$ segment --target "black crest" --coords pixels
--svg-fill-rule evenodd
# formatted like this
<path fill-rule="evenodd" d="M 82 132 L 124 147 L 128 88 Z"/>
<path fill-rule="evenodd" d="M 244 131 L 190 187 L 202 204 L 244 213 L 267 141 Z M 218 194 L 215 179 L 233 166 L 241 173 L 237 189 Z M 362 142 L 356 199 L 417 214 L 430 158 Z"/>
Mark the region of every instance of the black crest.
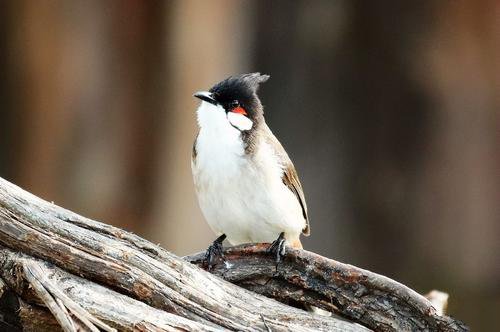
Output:
<path fill-rule="evenodd" d="M 269 75 L 262 75 L 259 73 L 251 73 L 235 76 L 231 76 L 213 86 L 210 90 L 216 100 L 228 111 L 235 101 L 239 103 L 248 113 L 249 117 L 255 119 L 262 114 L 262 106 L 257 94 L 260 83 L 267 81 L 270 77 Z"/>

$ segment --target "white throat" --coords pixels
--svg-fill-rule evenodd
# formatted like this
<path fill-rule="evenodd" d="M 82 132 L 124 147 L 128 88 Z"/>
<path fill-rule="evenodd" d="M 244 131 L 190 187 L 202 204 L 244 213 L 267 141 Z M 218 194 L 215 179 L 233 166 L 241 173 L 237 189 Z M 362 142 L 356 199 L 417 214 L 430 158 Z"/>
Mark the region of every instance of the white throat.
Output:
<path fill-rule="evenodd" d="M 225 111 L 222 106 L 216 106 L 206 102 L 202 101 L 197 111 L 198 118 L 198 122 L 200 129 L 196 143 L 197 159 L 196 163 L 198 168 L 211 172 L 220 173 L 222 177 L 225 172 L 230 172 L 238 169 L 245 154 L 245 147 L 241 135 L 241 131 L 234 127 L 228 119 Z"/>
<path fill-rule="evenodd" d="M 222 106 L 218 105 L 217 106 L 204 101 L 202 101 L 197 111 L 198 117 L 198 121 L 200 128 L 204 129 L 220 131 L 221 130 L 229 125 L 238 131 L 243 131 L 250 130 L 253 126 L 253 122 L 244 115 L 236 113 L 230 112 L 226 112 Z"/>

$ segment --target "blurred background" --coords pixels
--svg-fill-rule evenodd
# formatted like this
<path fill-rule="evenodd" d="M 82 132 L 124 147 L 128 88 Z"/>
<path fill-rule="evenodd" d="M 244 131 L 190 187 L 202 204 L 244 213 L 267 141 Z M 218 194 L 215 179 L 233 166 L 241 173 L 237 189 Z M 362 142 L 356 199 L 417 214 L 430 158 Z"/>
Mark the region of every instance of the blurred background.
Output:
<path fill-rule="evenodd" d="M 500 1 L 140 1 L 59 0 L 49 1 L 0 1 L 0 175 L 47 200 L 93 218 L 130 230 L 180 255 L 203 250 L 215 238 L 202 218 L 193 189 L 190 166 L 191 145 L 197 130 L 193 92 L 207 88 L 231 74 L 258 71 L 273 76 L 260 90 L 269 125 L 288 151 L 302 179 L 310 212 L 312 235 L 303 242 L 309 250 L 395 278 L 422 293 L 435 288 L 451 293 L 449 313 L 470 325 L 474 331 L 493 331 L 497 325 L 500 301 Z"/>

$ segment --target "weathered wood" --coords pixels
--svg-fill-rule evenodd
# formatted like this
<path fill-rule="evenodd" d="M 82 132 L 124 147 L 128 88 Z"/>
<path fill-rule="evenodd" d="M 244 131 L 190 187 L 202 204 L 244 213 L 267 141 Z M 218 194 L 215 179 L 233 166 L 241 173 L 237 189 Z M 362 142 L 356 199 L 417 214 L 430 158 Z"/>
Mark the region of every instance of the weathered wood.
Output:
<path fill-rule="evenodd" d="M 28 287 L 32 285 L 25 277 L 25 266 L 37 266 L 51 283 L 58 286 L 59 291 L 97 318 L 103 320 L 108 324 L 121 331 L 136 331 L 141 329 L 137 326 L 149 326 L 150 330 L 165 331 L 179 329 L 183 330 L 212 331 L 217 330 L 184 318 L 152 307 L 108 288 L 69 273 L 51 264 L 4 248 L 0 250 L 0 274 L 10 289 L 14 290 L 18 294 L 26 301 L 36 305 L 41 305 L 42 303 L 35 293 Z M 41 313 L 37 310 L 33 313 L 29 310 L 25 310 L 24 315 L 31 318 L 40 317 L 47 320 L 47 315 L 51 316 L 49 312 Z M 9 272 L 16 271 L 16 273 Z"/>
<path fill-rule="evenodd" d="M 116 330 L 92 315 L 69 297 L 60 289 L 58 285 L 52 282 L 46 275 L 48 271 L 36 262 L 32 262 L 25 260 L 22 265 L 24 277 L 36 291 L 38 297 L 43 299 L 44 304 L 48 307 L 65 331 L 76 331 L 77 327 L 70 315 L 69 311 L 81 322 L 86 329 L 90 329 L 91 332 L 98 332 L 101 330 L 108 332 L 116 332 Z M 55 304 L 56 308 L 51 309 Z M 66 321 L 70 324 L 65 325 Z M 49 305 L 48 302 L 54 302 Z M 36 283 L 39 286 L 35 287 Z"/>
<path fill-rule="evenodd" d="M 56 301 L 46 289 L 39 279 L 34 276 L 32 272 L 27 266 L 23 266 L 24 270 L 24 278 L 28 281 L 30 285 L 37 295 L 38 298 L 42 300 L 43 304 L 48 308 L 58 322 L 62 329 L 66 332 L 76 332 L 76 328 L 73 321 L 65 311 L 60 307 Z M 92 332 L 96 332 L 94 329 Z"/>
<path fill-rule="evenodd" d="M 226 250 L 229 266 L 218 264 L 214 272 L 226 279 L 256 292 L 251 292 L 211 274 L 151 243 L 123 230 L 82 217 L 30 194 L 0 178 L 0 275 L 9 287 L 24 301 L 37 306 L 43 304 L 32 290 L 27 289 L 26 266 L 35 264 L 46 272 L 50 282 L 58 287 L 55 298 L 62 299 L 66 296 L 95 317 L 120 330 L 131 331 L 205 330 L 274 331 L 367 331 L 360 323 L 379 331 L 414 330 L 461 331 L 466 327 L 450 318 L 438 316 L 428 301 L 413 291 L 385 277 L 303 251 L 289 250 L 284 262 L 276 269 L 270 257 L 264 253 L 266 245 L 242 246 Z M 341 314 L 351 321 L 336 317 L 322 317 L 275 301 L 255 293 L 261 293 L 292 304 L 309 304 Z M 191 259 L 199 263 L 199 256 Z"/>
<path fill-rule="evenodd" d="M 330 331 L 360 331 L 365 329 L 357 324 L 336 318 L 315 316 L 307 312 L 288 306 L 238 287 L 206 272 L 157 246 L 134 235 L 110 226 L 85 218 L 56 206 L 30 194 L 2 179 L 0 183 L 0 244 L 13 250 L 50 262 L 66 271 L 111 288 L 160 310 L 166 311 L 199 323 L 207 327 L 246 331 L 267 330 L 266 325 L 274 331 L 292 330 L 297 331 L 319 330 Z"/>
<path fill-rule="evenodd" d="M 419 330 L 446 331 L 461 331 L 467 329 L 462 323 L 447 316 L 441 316 L 428 299 L 409 288 L 389 278 L 357 267 L 332 260 L 307 251 L 288 248 L 286 256 L 278 266 L 266 251 L 268 246 L 264 244 L 249 244 L 224 249 L 225 262 L 221 261 L 212 268 L 211 272 L 231 282 L 250 290 L 279 300 L 286 303 L 297 303 L 306 304 L 339 314 L 376 330 L 390 331 Z M 185 257 L 186 260 L 198 265 L 203 266 L 204 253 L 200 253 Z"/>

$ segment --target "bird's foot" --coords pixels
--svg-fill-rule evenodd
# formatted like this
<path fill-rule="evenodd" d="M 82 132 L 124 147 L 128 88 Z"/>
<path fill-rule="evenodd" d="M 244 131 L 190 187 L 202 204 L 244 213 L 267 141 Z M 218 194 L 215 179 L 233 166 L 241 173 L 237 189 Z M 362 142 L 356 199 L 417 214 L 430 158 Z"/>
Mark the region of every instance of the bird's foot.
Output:
<path fill-rule="evenodd" d="M 281 232 L 279 236 L 271 245 L 267 250 L 267 252 L 272 254 L 275 256 L 275 260 L 276 264 L 279 264 L 282 260 L 285 254 L 285 243 L 284 232 Z"/>
<path fill-rule="evenodd" d="M 223 248 L 222 244 L 225 239 L 227 235 L 223 234 L 217 238 L 208 248 L 205 255 L 204 261 L 204 265 L 208 267 L 209 272 L 212 268 L 218 261 L 220 259 L 224 260 Z"/>

